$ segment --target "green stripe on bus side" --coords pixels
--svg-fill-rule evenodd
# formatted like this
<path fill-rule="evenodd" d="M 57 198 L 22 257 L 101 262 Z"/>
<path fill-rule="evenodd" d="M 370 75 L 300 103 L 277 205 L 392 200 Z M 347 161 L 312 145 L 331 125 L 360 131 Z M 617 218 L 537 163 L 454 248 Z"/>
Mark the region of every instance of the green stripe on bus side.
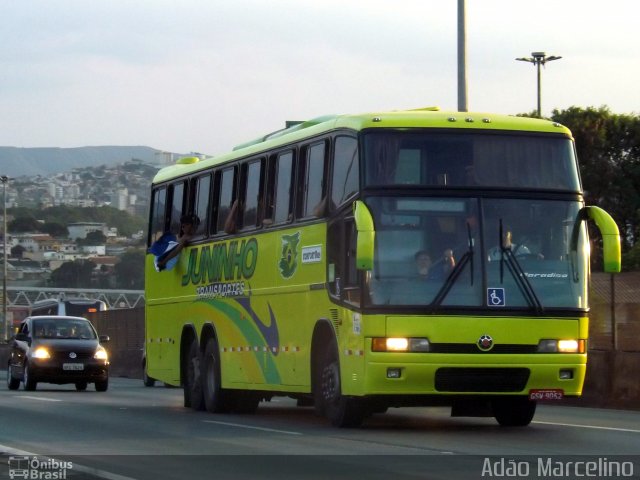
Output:
<path fill-rule="evenodd" d="M 258 352 L 251 350 L 262 372 L 266 383 L 271 384 L 278 384 L 282 382 L 275 362 L 271 354 L 271 350 L 253 322 L 247 321 L 242 312 L 236 309 L 229 304 L 223 301 L 212 299 L 204 299 L 195 301 L 207 304 L 221 313 L 233 323 L 247 341 L 249 346 L 267 347 L 268 351 L 264 353 L 261 348 Z"/>

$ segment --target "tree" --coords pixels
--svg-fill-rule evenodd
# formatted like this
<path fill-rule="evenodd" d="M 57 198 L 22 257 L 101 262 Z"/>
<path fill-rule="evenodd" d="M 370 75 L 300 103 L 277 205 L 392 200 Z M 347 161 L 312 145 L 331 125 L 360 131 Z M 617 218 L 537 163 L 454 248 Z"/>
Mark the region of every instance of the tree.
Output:
<path fill-rule="evenodd" d="M 11 248 L 11 255 L 12 257 L 21 259 L 23 256 L 24 252 L 26 252 L 26 248 L 19 244 Z"/>
<path fill-rule="evenodd" d="M 38 232 L 42 228 L 42 224 L 33 216 L 24 216 L 22 217 L 17 217 L 9 223 L 8 228 L 10 232 L 22 233 L 29 232 Z"/>
<path fill-rule="evenodd" d="M 145 256 L 144 250 L 139 249 L 129 250 L 122 255 L 119 263 L 115 264 L 116 288 L 130 289 L 139 290 L 144 289 L 144 278 Z"/>
<path fill-rule="evenodd" d="M 104 245 L 106 242 L 106 236 L 100 231 L 92 231 L 86 234 L 86 238 L 82 239 L 77 239 L 76 243 L 80 245 L 94 246 L 97 245 Z"/>
<path fill-rule="evenodd" d="M 69 262 L 65 262 L 57 269 L 52 271 L 50 280 L 53 287 L 64 288 L 85 288 L 90 286 L 92 274 L 96 266 L 91 260 L 80 259 Z"/>
<path fill-rule="evenodd" d="M 623 250 L 626 254 L 640 239 L 640 115 L 613 115 L 607 107 L 581 109 L 575 106 L 563 111 L 553 110 L 552 119 L 571 128 L 575 140 L 586 203 L 599 206 L 609 212 L 616 221 L 620 230 Z M 599 253 L 599 248 L 593 252 L 597 260 Z"/>
<path fill-rule="evenodd" d="M 63 223 L 53 222 L 46 222 L 41 226 L 41 231 L 48 234 L 52 237 L 57 238 L 68 237 L 68 232 L 67 228 Z"/>

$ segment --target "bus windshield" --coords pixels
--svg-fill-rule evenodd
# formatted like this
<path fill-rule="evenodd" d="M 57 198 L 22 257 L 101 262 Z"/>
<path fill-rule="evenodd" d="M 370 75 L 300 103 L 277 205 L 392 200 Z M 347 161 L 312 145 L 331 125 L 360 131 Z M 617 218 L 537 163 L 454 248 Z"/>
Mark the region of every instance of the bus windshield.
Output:
<path fill-rule="evenodd" d="M 446 187 L 488 187 L 562 190 L 575 192 L 579 191 L 579 180 L 573 146 L 570 138 L 557 135 L 526 134 L 521 132 L 496 134 L 423 130 L 416 129 L 409 131 L 381 131 L 369 132 L 364 135 L 364 165 L 366 186 L 379 186 L 412 185 Z"/>
<path fill-rule="evenodd" d="M 584 228 L 580 226 L 577 252 L 571 252 L 571 236 L 581 203 L 576 201 L 488 198 L 372 196 L 366 199 L 376 226 L 376 246 L 374 267 L 367 282 L 371 305 L 416 306 L 431 306 L 434 310 L 447 307 L 522 309 L 542 311 L 547 308 L 568 309 L 587 309 L 587 243 Z"/>

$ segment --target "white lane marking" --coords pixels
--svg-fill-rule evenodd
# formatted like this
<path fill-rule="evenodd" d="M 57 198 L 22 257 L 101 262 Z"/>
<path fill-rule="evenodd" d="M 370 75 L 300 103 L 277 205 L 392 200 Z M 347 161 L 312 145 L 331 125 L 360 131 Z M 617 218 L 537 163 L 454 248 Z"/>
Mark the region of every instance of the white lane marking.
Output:
<path fill-rule="evenodd" d="M 72 472 L 80 472 L 90 474 L 94 476 L 108 480 L 137 480 L 131 477 L 128 477 L 87 466 L 72 462 L 72 466 L 69 470 Z M 61 460 L 49 455 L 41 455 L 0 444 L 0 452 L 13 456 L 20 456 L 37 457 L 41 460 Z"/>
<path fill-rule="evenodd" d="M 258 430 L 293 435 L 302 435 L 302 433 L 298 432 L 289 431 L 267 428 L 254 426 L 225 422 L 207 420 L 203 420 L 204 423 L 209 423 L 222 425 L 242 428 Z"/>
<path fill-rule="evenodd" d="M 607 427 L 588 425 L 571 424 L 550 422 L 534 421 L 531 423 L 547 425 L 561 426 L 581 428 L 589 428 L 594 429 L 615 431 L 636 433 L 640 433 L 640 430 L 634 429 L 630 429 L 611 427 Z"/>
<path fill-rule="evenodd" d="M 17 398 L 21 398 L 35 400 L 43 401 L 56 402 L 60 402 L 63 400 L 43 397 L 30 396 L 24 395 L 18 395 Z"/>

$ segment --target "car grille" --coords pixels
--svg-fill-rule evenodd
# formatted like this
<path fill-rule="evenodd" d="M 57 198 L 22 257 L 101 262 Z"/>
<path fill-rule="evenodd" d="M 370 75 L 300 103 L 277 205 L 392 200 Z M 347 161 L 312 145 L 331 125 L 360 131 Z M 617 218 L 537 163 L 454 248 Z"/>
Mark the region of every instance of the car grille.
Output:
<path fill-rule="evenodd" d="M 72 350 L 67 350 L 65 351 L 57 351 L 51 352 L 51 357 L 56 360 L 66 360 L 70 361 L 77 360 L 89 359 L 93 358 L 94 352 L 91 351 L 87 352 L 83 352 Z M 76 354 L 76 358 L 70 358 L 69 355 L 72 351 Z"/>
<path fill-rule="evenodd" d="M 452 368 L 448 367 L 437 369 L 435 379 L 435 387 L 437 391 L 446 392 L 518 392 L 524 390 L 530 375 L 530 370 L 526 368 Z"/>

